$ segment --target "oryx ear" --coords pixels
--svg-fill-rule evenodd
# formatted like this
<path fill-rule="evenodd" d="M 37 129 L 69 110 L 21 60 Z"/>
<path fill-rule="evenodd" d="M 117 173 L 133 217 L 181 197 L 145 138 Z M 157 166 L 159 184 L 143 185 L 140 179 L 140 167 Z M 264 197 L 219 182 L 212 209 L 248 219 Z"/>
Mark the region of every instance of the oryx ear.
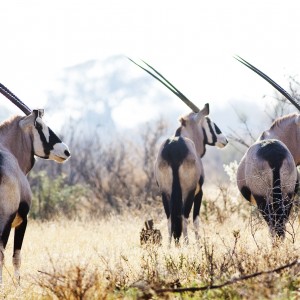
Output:
<path fill-rule="evenodd" d="M 34 109 L 33 112 L 34 113 L 36 117 L 38 117 L 42 118 L 44 115 L 44 109 Z"/>
<path fill-rule="evenodd" d="M 37 122 L 39 124 L 42 124 L 43 120 L 42 122 L 42 118 L 44 114 L 44 109 L 34 109 L 33 112 L 34 116 L 35 114 L 34 126 L 37 126 Z"/>
<path fill-rule="evenodd" d="M 200 112 L 205 116 L 209 115 L 209 105 L 207 102 L 204 106 L 204 107 Z"/>
<path fill-rule="evenodd" d="M 35 114 L 33 112 L 31 113 L 27 116 L 20 120 L 19 124 L 20 128 L 22 128 L 24 130 L 30 126 L 28 125 L 33 125 L 34 122 L 36 118 Z"/>
<path fill-rule="evenodd" d="M 38 117 L 42 118 L 44 115 L 44 109 L 37 109 L 38 113 Z"/>
<path fill-rule="evenodd" d="M 195 118 L 197 122 L 200 122 L 201 119 L 206 116 L 209 115 L 209 105 L 210 104 L 206 103 L 203 108 L 202 110 L 201 110 L 197 113 L 196 114 Z"/>

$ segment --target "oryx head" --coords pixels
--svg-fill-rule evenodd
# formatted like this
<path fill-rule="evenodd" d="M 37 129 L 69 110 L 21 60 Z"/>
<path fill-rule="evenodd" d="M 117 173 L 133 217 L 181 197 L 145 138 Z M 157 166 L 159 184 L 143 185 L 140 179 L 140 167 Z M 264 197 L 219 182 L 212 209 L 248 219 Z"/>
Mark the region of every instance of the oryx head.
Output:
<path fill-rule="evenodd" d="M 181 126 L 180 130 L 184 131 L 184 136 L 189 137 L 197 144 L 199 140 L 203 140 L 204 144 L 215 146 L 222 148 L 228 143 L 226 137 L 222 133 L 218 126 L 208 117 L 209 113 L 209 104 L 205 104 L 202 110 L 201 110 L 185 96 L 172 84 L 161 74 L 150 65 L 143 61 L 143 62 L 149 69 L 143 67 L 130 59 L 134 63 L 152 76 L 159 81 L 184 102 L 187 106 L 191 108 L 193 112 L 181 118 L 180 121 L 182 126 Z M 154 70 L 155 74 L 151 72 Z"/>
<path fill-rule="evenodd" d="M 45 110 L 37 109 L 32 111 L 19 99 L 9 90 L 4 86 L 0 83 L 0 92 L 24 112 L 26 116 L 20 120 L 19 125 L 21 129 L 25 132 L 29 133 L 31 137 L 33 146 L 33 154 L 39 157 L 46 159 L 50 159 L 60 163 L 66 161 L 70 156 L 70 152 L 68 146 L 62 142 L 56 134 L 46 125 L 42 119 Z"/>
<path fill-rule="evenodd" d="M 32 137 L 33 143 L 33 150 L 35 155 L 41 158 L 53 160 L 60 163 L 66 161 L 70 156 L 70 152 L 68 148 L 52 130 L 46 125 L 42 119 L 45 110 L 39 109 L 34 110 L 27 116 L 22 119 L 19 124 L 22 130 L 29 132 Z"/>
<path fill-rule="evenodd" d="M 200 136 L 202 141 L 203 139 L 203 144 L 212 146 L 216 146 L 222 148 L 227 145 L 228 142 L 225 136 L 221 131 L 217 125 L 208 117 L 209 113 L 209 104 L 207 103 L 202 109 L 197 112 L 192 112 L 185 116 L 180 119 L 181 124 L 180 131 L 181 129 L 181 134 L 192 139 L 196 143 Z"/>

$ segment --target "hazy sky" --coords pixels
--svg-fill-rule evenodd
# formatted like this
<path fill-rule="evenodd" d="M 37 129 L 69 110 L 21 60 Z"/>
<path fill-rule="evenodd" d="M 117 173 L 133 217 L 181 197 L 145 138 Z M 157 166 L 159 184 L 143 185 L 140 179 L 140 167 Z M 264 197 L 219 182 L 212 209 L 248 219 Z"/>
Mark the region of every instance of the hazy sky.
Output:
<path fill-rule="evenodd" d="M 300 74 L 300 2 L 287 0 L 283 1 L 265 1 L 260 0 L 242 1 L 223 0 L 217 1 L 175 1 L 158 0 L 144 1 L 109 0 L 105 1 L 67 1 L 63 0 L 41 1 L 34 0 L 18 1 L 11 0 L 1 2 L 0 19 L 1 41 L 0 54 L 0 81 L 14 92 L 31 107 L 43 106 L 46 98 L 45 92 L 52 89 L 55 81 L 64 68 L 93 59 L 104 60 L 113 55 L 121 55 L 144 59 L 159 70 L 178 86 L 180 90 L 200 106 L 206 102 L 210 102 L 212 111 L 214 106 L 221 107 L 239 98 L 249 102 L 253 99 L 260 100 L 263 94 L 272 95 L 273 89 L 261 79 L 234 60 L 231 56 L 238 54 L 263 70 L 283 87 L 287 88 L 287 76 Z M 132 72 L 142 72 L 129 63 Z"/>

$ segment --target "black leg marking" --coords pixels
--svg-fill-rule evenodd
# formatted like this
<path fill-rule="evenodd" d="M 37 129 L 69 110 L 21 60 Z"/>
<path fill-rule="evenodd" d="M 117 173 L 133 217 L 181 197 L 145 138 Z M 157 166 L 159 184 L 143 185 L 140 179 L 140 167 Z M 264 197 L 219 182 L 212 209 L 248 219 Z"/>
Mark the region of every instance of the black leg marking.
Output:
<path fill-rule="evenodd" d="M 285 235 L 285 223 L 289 214 L 291 208 L 291 204 L 284 203 L 283 201 L 278 201 L 277 199 L 273 199 L 273 203 L 267 203 L 264 197 L 262 196 L 257 196 L 255 195 L 254 197 L 257 203 L 258 208 L 265 220 L 269 227 L 271 231 L 271 232 L 275 233 L 277 237 L 284 237 Z M 283 205 L 287 205 L 284 208 Z"/>
<path fill-rule="evenodd" d="M 21 250 L 24 237 L 27 225 L 27 218 L 26 216 L 23 220 L 23 221 L 19 226 L 15 228 L 14 243 L 14 251 L 19 250 Z"/>
<path fill-rule="evenodd" d="M 2 242 L 5 249 L 10 233 L 11 229 L 11 227 L 12 223 L 16 215 L 16 213 L 12 215 L 9 219 L 4 228 L 1 239 L 2 239 Z"/>
<path fill-rule="evenodd" d="M 183 214 L 186 219 L 190 218 L 189 217 L 190 212 L 194 201 L 195 189 L 193 189 L 193 190 L 189 192 L 187 198 L 185 200 L 183 207 Z"/>
<path fill-rule="evenodd" d="M 162 193 L 162 199 L 165 212 L 168 219 L 169 219 L 170 215 L 169 199 L 167 195 L 164 193 Z"/>
<path fill-rule="evenodd" d="M 195 220 L 200 213 L 200 209 L 202 201 L 203 193 L 202 188 L 204 181 L 203 175 L 202 177 L 201 175 L 199 182 L 199 188 L 200 188 L 199 192 L 195 195 L 194 200 L 193 218 L 193 221 L 195 221 Z"/>
<path fill-rule="evenodd" d="M 273 203 L 274 213 L 274 224 L 276 235 L 279 237 L 284 237 L 285 235 L 285 231 L 286 227 L 285 226 L 287 221 L 289 217 L 292 206 L 292 199 L 288 198 L 280 201 L 281 202 L 275 200 L 274 205 Z"/>
<path fill-rule="evenodd" d="M 14 251 L 19 250 L 20 250 L 22 246 L 23 240 L 27 225 L 27 215 L 29 211 L 29 206 L 27 203 L 23 202 L 21 202 L 19 206 L 18 213 L 23 220 L 21 224 L 19 226 L 15 228 L 14 243 Z"/>
<path fill-rule="evenodd" d="M 200 209 L 203 195 L 202 187 L 201 190 L 195 195 L 194 202 L 193 219 L 194 222 L 197 217 L 198 217 L 200 213 Z"/>
<path fill-rule="evenodd" d="M 293 196 L 289 197 L 287 198 L 289 199 L 285 199 L 283 203 L 284 203 L 285 211 L 286 220 L 284 221 L 287 221 L 290 215 L 291 210 L 293 206 Z"/>
<path fill-rule="evenodd" d="M 251 192 L 249 188 L 245 186 L 244 185 L 241 189 L 241 193 L 244 198 L 249 201 L 250 201 L 251 197 Z"/>
<path fill-rule="evenodd" d="M 273 198 L 273 202 L 272 219 L 272 224 L 276 234 L 279 237 L 284 236 L 285 232 L 284 224 L 285 216 L 285 209 L 283 206 L 283 201 L 280 199 Z"/>
<path fill-rule="evenodd" d="M 256 199 L 257 206 L 262 215 L 266 222 L 267 222 L 268 226 L 273 226 L 272 217 L 273 213 L 272 210 L 272 206 L 266 202 L 265 198 L 262 196 L 254 195 L 255 201 Z"/>
<path fill-rule="evenodd" d="M 299 181 L 297 180 L 294 191 L 295 195 L 298 193 L 299 187 Z"/>

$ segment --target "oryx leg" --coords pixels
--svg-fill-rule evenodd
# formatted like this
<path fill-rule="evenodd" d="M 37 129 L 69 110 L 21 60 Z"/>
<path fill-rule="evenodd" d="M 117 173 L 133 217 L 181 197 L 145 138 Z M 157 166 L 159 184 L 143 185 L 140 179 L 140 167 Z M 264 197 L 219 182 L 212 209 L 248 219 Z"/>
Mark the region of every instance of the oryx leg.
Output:
<path fill-rule="evenodd" d="M 22 221 L 15 229 L 14 241 L 13 260 L 13 264 L 15 272 L 15 276 L 18 281 L 19 283 L 20 281 L 20 272 L 21 258 L 21 254 L 20 254 L 22 246 L 23 240 L 27 225 L 27 215 L 29 211 L 29 205 L 25 202 L 21 202 L 18 211 L 18 216 L 19 216 L 21 221 Z"/>
<path fill-rule="evenodd" d="M 297 173 L 298 179 L 297 179 L 294 190 L 294 194 L 295 196 L 298 192 L 299 188 L 299 179 L 300 175 L 298 171 Z"/>
<path fill-rule="evenodd" d="M 288 219 L 290 215 L 291 211 L 293 207 L 294 194 L 290 193 L 292 194 L 288 194 L 286 199 L 284 199 L 284 205 L 286 214 L 286 218 Z"/>
<path fill-rule="evenodd" d="M 199 217 L 203 194 L 202 188 L 203 184 L 204 181 L 202 176 L 201 175 L 195 194 L 194 201 L 193 218 L 193 222 L 195 234 L 196 241 L 200 240 L 199 239 L 199 229 L 200 217 Z"/>
<path fill-rule="evenodd" d="M 288 220 L 292 206 L 293 202 L 293 193 L 286 195 L 283 196 L 281 201 L 274 201 L 273 207 L 274 209 L 274 225 L 276 236 L 282 239 L 285 237 L 286 227 L 286 223 Z"/>
<path fill-rule="evenodd" d="M 260 212 L 265 220 L 269 227 L 270 232 L 272 236 L 274 235 L 275 225 L 275 220 L 274 211 L 272 203 L 267 203 L 267 202 L 264 196 L 262 196 L 254 195 L 254 198 L 257 204 L 257 207 Z"/>
<path fill-rule="evenodd" d="M 191 209 L 194 202 L 195 189 L 193 189 L 193 190 L 189 192 L 187 197 L 184 202 L 183 211 L 183 217 L 184 215 L 183 224 L 183 234 L 185 243 L 188 244 L 189 242 L 188 236 L 187 229 L 188 220 Z"/>
<path fill-rule="evenodd" d="M 11 229 L 11 225 L 13 220 L 15 216 L 15 214 L 13 214 L 5 223 L 4 229 L 3 229 L 0 241 L 0 284 L 2 284 L 3 280 L 3 275 L 4 257 L 4 251 L 6 247 Z"/>
<path fill-rule="evenodd" d="M 285 236 L 285 226 L 284 222 L 285 216 L 285 208 L 282 199 L 273 199 L 273 225 L 275 232 L 276 237 L 280 238 L 284 238 Z"/>
<path fill-rule="evenodd" d="M 169 242 L 169 246 L 171 243 L 172 237 L 171 226 L 170 209 L 169 201 L 170 197 L 168 197 L 166 193 L 163 192 L 162 195 L 162 200 L 165 212 L 167 217 L 168 223 Z"/>

